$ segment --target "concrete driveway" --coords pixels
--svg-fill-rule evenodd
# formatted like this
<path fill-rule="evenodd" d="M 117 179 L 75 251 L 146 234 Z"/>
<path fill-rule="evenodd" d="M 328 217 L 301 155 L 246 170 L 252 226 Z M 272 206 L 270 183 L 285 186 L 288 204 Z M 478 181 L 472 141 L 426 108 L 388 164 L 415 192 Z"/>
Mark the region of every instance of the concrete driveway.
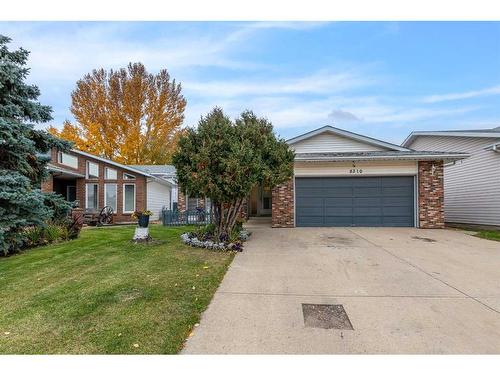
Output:
<path fill-rule="evenodd" d="M 500 353 L 500 242 L 479 239 L 458 231 L 448 230 L 422 230 L 410 228 L 314 228 L 272 229 L 267 226 L 254 224 L 251 228 L 253 234 L 243 253 L 237 255 L 208 309 L 186 344 L 183 353 L 230 353 L 234 354 L 257 353 L 261 354 L 284 353 Z M 342 304 L 354 329 L 328 329 L 305 326 L 302 304 Z"/>

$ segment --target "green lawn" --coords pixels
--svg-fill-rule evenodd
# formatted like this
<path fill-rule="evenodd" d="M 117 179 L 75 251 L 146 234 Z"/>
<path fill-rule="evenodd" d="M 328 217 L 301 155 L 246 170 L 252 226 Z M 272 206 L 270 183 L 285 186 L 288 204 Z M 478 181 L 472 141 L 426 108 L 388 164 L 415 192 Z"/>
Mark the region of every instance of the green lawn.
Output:
<path fill-rule="evenodd" d="M 498 230 L 481 230 L 474 234 L 478 237 L 490 240 L 500 241 L 500 231 Z"/>
<path fill-rule="evenodd" d="M 233 258 L 233 254 L 216 252 L 188 247 L 180 243 L 179 236 L 186 228 L 168 228 L 156 225 L 151 228 L 153 238 L 165 242 L 154 246 L 136 245 L 129 242 L 133 235 L 134 226 L 84 229 L 79 239 L 72 241 L 29 250 L 25 253 L 6 258 L 0 258 L 0 353 L 177 353 L 182 347 L 183 342 L 207 306 Z"/>

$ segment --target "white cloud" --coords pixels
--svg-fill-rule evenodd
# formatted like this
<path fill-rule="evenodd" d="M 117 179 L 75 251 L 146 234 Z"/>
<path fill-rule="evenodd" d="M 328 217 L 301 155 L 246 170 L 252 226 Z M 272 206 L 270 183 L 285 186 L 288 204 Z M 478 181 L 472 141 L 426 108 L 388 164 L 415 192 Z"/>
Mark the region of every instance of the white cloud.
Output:
<path fill-rule="evenodd" d="M 304 94 L 330 94 L 375 84 L 377 79 L 367 77 L 355 72 L 333 72 L 324 70 L 309 75 L 296 78 L 256 79 L 252 80 L 248 79 L 207 81 L 203 82 L 198 80 L 194 81 L 188 80 L 183 83 L 183 87 L 188 91 L 200 95 L 210 95 L 218 97 L 231 97 L 243 95 L 259 95 Z"/>
<path fill-rule="evenodd" d="M 483 96 L 496 95 L 500 94 L 500 85 L 495 86 L 479 90 L 467 91 L 466 92 L 454 93 L 435 95 L 430 95 L 423 98 L 423 102 L 428 103 L 434 103 L 467 99 Z"/>

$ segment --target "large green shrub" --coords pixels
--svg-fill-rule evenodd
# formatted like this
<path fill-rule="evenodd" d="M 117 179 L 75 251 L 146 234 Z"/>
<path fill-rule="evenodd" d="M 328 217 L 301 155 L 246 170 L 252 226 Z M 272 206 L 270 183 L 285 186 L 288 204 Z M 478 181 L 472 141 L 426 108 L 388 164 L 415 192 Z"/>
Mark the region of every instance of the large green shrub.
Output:
<path fill-rule="evenodd" d="M 244 111 L 235 122 L 228 118 L 220 108 L 216 108 L 199 121 L 197 128 L 191 128 L 179 139 L 178 148 L 173 157 L 173 163 L 176 168 L 179 185 L 188 195 L 209 197 L 213 204 L 217 235 L 226 237 L 231 234 L 238 218 L 243 201 L 250 193 L 255 184 L 264 184 L 272 188 L 284 182 L 292 176 L 294 154 L 285 141 L 275 136 L 272 124 L 264 118 L 259 118 L 250 111 Z"/>
<path fill-rule="evenodd" d="M 48 153 L 53 147 L 65 150 L 71 145 L 50 135 L 46 131 L 35 129 L 34 123 L 43 123 L 51 120 L 51 108 L 40 104 L 37 100 L 40 94 L 38 87 L 25 82 L 30 70 L 26 65 L 29 52 L 21 48 L 11 52 L 6 46 L 11 40 L 0 34 L 0 253 L 6 254 L 14 251 L 23 245 L 26 241 L 24 233 L 26 227 L 42 226 L 55 216 L 60 217 L 64 210 L 61 205 L 52 205 L 55 201 L 52 196 L 47 198 L 40 190 L 40 183 L 47 175 L 46 165 L 49 160 Z M 52 202 L 47 207 L 45 202 Z"/>

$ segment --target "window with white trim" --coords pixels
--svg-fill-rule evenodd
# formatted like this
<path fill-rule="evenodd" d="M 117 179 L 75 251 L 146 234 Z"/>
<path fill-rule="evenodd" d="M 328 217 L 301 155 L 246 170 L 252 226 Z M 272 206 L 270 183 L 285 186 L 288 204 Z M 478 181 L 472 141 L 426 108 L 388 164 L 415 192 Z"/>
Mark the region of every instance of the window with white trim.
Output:
<path fill-rule="evenodd" d="M 105 170 L 105 179 L 116 180 L 117 178 L 117 170 L 112 168 L 106 167 Z"/>
<path fill-rule="evenodd" d="M 128 173 L 123 173 L 123 179 L 126 180 L 135 180 L 136 177 L 134 177 L 136 176 Z"/>
<path fill-rule="evenodd" d="M 78 167 L 78 159 L 76 156 L 66 153 L 62 152 L 58 152 L 58 163 L 61 164 L 68 166 L 72 168 L 77 169 Z"/>
<path fill-rule="evenodd" d="M 85 208 L 88 210 L 94 211 L 98 210 L 98 184 L 86 184 L 86 189 Z"/>
<path fill-rule="evenodd" d="M 99 165 L 95 163 L 88 161 L 87 162 L 87 179 L 95 179 L 99 178 Z"/>
<path fill-rule="evenodd" d="M 123 187 L 123 212 L 126 213 L 131 213 L 135 211 L 136 207 L 135 208 L 136 195 L 135 188 L 135 184 L 124 184 Z"/>
<path fill-rule="evenodd" d="M 104 205 L 112 207 L 115 214 L 117 211 L 117 184 L 110 184 L 108 183 L 104 185 Z"/>

